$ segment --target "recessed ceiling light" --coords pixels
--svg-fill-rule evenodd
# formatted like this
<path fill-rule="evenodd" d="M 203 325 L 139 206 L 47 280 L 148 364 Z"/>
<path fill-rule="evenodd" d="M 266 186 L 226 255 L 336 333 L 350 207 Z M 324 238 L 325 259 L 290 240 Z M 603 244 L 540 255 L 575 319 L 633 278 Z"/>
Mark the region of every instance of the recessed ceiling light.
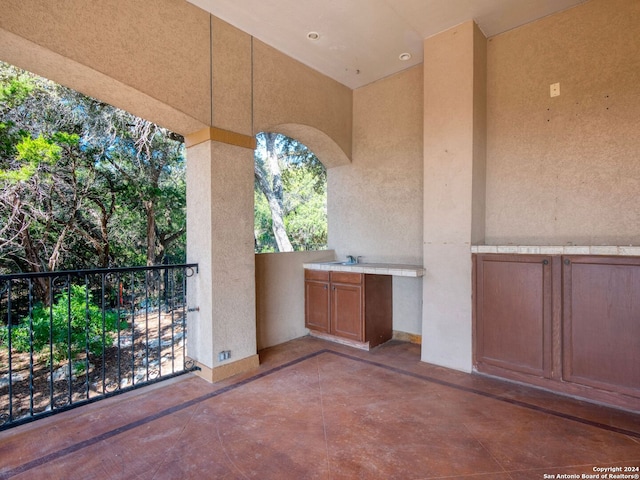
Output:
<path fill-rule="evenodd" d="M 399 55 L 399 59 L 402 61 L 407 61 L 411 58 L 411 54 L 406 52 Z"/>
<path fill-rule="evenodd" d="M 311 40 L 318 40 L 320 36 L 319 33 L 315 32 L 312 31 L 307 34 L 307 38 Z"/>

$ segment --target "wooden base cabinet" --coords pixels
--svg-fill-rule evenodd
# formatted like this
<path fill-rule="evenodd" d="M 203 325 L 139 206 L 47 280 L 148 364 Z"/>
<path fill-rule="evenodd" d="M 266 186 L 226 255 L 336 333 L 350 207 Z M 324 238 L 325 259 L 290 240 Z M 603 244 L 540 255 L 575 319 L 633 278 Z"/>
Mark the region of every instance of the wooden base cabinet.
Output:
<path fill-rule="evenodd" d="M 563 380 L 588 387 L 618 392 L 639 398 L 636 409 L 640 410 L 640 258 L 608 257 L 574 257 L 563 257 L 563 291 L 562 360 Z"/>
<path fill-rule="evenodd" d="M 540 377 L 551 378 L 552 362 L 551 260 L 549 257 L 504 255 L 500 256 L 479 258 L 477 265 L 476 304 L 476 363 L 480 370 L 491 370 L 502 369 Z"/>
<path fill-rule="evenodd" d="M 330 271 L 305 270 L 305 326 L 313 332 L 327 334 L 328 338 L 344 339 L 360 346 L 371 348 L 392 339 L 392 289 L 391 276 Z"/>
<path fill-rule="evenodd" d="M 474 256 L 474 368 L 479 372 L 524 382 L 564 393 L 607 403 L 640 412 L 640 258 L 630 257 L 479 254 Z"/>
<path fill-rule="evenodd" d="M 318 272 L 305 270 L 305 326 L 312 330 L 325 333 L 329 333 L 329 316 L 330 310 L 329 279 L 328 272 Z"/>

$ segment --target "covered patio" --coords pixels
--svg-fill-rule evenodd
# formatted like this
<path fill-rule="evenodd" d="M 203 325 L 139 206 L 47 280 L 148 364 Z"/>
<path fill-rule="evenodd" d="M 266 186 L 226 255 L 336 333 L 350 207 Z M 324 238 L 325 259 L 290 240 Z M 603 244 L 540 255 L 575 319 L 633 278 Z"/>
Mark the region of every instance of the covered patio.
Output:
<path fill-rule="evenodd" d="M 639 60 L 637 49 L 640 10 L 638 0 L 588 0 L 521 26 L 489 34 L 470 16 L 419 38 L 410 67 L 352 87 L 292 57 L 247 31 L 186 0 L 108 1 L 58 0 L 5 0 L 0 18 L 0 58 L 183 134 L 187 151 L 187 261 L 200 267 L 188 290 L 188 355 L 200 368 L 198 376 L 191 374 L 0 433 L 0 478 L 416 478 L 479 478 L 494 479 L 591 478 L 583 475 L 636 475 L 640 460 L 640 390 L 638 272 L 612 296 L 624 308 L 625 328 L 612 327 L 610 337 L 630 343 L 598 342 L 609 322 L 595 317 L 586 342 L 566 337 L 567 275 L 579 256 L 615 257 L 613 271 L 619 271 L 617 257 L 634 259 L 633 273 L 640 271 L 640 213 Z M 281 132 L 306 144 L 327 167 L 329 251 L 255 255 L 253 241 L 253 151 L 257 132 Z M 424 278 L 393 278 L 393 332 L 396 339 L 368 352 L 308 337 L 304 315 L 304 263 L 344 258 L 348 255 L 363 256 L 367 262 L 424 266 Z M 517 308 L 530 293 L 531 318 L 502 307 L 503 289 L 484 299 L 486 318 L 507 318 L 491 326 L 495 352 L 479 342 L 474 257 L 478 255 L 509 255 L 530 261 L 530 270 L 511 262 L 533 280 L 509 296 Z M 479 361 L 487 359 L 514 373 L 509 382 L 477 374 Z M 520 285 L 506 268 L 492 277 L 508 287 Z M 579 387 L 563 397 L 544 390 L 572 382 Z M 605 394 L 590 399 L 621 407 L 616 409 L 575 399 L 595 391 Z M 520 343 L 504 340 L 507 327 Z"/>
<path fill-rule="evenodd" d="M 624 473 L 624 466 L 637 469 L 626 474 L 635 475 L 640 464 L 640 420 L 639 416 L 502 381 L 482 378 L 419 362 L 419 346 L 395 340 L 367 353 L 307 336 L 260 352 L 260 368 L 212 385 L 192 374 L 0 433 L 0 478 L 104 479 L 247 479 L 302 479 L 306 478 L 415 479 L 455 478 L 464 479 L 623 478 L 606 475 Z"/>

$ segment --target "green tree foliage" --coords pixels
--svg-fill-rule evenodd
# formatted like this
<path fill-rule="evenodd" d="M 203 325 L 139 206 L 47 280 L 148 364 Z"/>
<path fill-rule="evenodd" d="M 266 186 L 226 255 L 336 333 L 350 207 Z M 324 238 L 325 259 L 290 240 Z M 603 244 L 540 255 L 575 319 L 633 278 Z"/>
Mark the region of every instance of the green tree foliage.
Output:
<path fill-rule="evenodd" d="M 270 133 L 261 133 L 256 136 L 258 146 L 255 153 L 255 244 L 257 253 L 298 250 L 310 250 L 326 248 L 327 236 L 326 171 L 323 165 L 307 147 L 293 139 L 282 135 Z M 283 248 L 286 242 L 279 241 L 278 235 L 286 235 L 290 248 Z"/>
<path fill-rule="evenodd" d="M 287 196 L 285 222 L 286 229 L 293 244 L 303 246 L 305 250 L 319 249 L 325 247 L 327 240 L 327 228 L 326 181 L 322 183 L 322 178 L 311 168 L 305 164 L 297 164 L 290 167 L 283 172 L 283 182 Z"/>
<path fill-rule="evenodd" d="M 6 64 L 0 64 L 0 273 L 31 272 L 162 263 L 168 259 L 174 262 L 185 261 L 186 199 L 184 149 L 181 137 L 158 126 L 76 92 Z M 45 283 L 36 287 L 36 297 L 43 299 L 48 298 Z"/>
<path fill-rule="evenodd" d="M 6 113 L 10 110 L 21 104 L 28 96 L 34 87 L 27 76 L 8 71 L 5 65 L 5 68 L 0 69 L 0 159 L 4 159 L 9 157 L 14 154 L 15 146 L 20 139 L 20 131 L 15 131 L 13 122 L 4 118 Z M 0 169 L 4 167 L 0 164 Z"/>
<path fill-rule="evenodd" d="M 256 185 L 254 192 L 254 225 L 255 247 L 256 253 L 272 253 L 277 251 L 277 247 L 273 233 L 272 220 L 271 212 L 266 197 Z"/>
<path fill-rule="evenodd" d="M 65 291 L 59 295 L 51 310 L 41 304 L 34 307 L 31 317 L 24 317 L 19 324 L 11 327 L 11 348 L 18 352 L 30 352 L 32 347 L 34 352 L 48 351 L 51 338 L 53 349 L 53 357 L 57 362 L 69 358 L 70 352 L 72 360 L 79 354 L 87 351 L 96 356 L 102 355 L 105 344 L 102 339 L 111 332 L 126 329 L 129 324 L 119 320 L 114 312 L 103 312 L 102 308 L 93 302 L 87 291 L 87 287 L 83 285 L 71 285 L 69 291 Z M 0 327 L 0 346 L 9 347 L 9 326 Z"/>
<path fill-rule="evenodd" d="M 144 258 L 147 265 L 155 265 L 169 258 L 183 262 L 185 257 L 186 213 L 186 187 L 183 138 L 154 124 L 120 111 L 118 115 L 111 118 L 111 135 L 118 139 L 117 146 L 105 155 L 107 167 L 113 171 L 120 180 L 118 202 L 115 214 L 115 224 L 129 228 L 119 232 L 118 238 L 122 240 L 116 256 L 122 261 L 132 264 L 143 263 Z M 130 236 L 132 230 L 142 235 Z"/>

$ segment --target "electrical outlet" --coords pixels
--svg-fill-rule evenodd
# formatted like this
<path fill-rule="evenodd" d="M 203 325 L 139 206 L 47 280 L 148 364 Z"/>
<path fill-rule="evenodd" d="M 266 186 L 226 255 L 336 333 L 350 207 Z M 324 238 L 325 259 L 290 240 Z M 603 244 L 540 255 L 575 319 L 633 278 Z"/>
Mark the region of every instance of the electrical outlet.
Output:
<path fill-rule="evenodd" d="M 221 362 L 230 358 L 231 358 L 231 351 L 229 350 L 225 351 L 223 351 L 219 352 L 218 358 L 220 362 Z"/>
<path fill-rule="evenodd" d="M 550 85 L 550 97 L 555 97 L 560 95 L 560 83 L 555 83 Z"/>

